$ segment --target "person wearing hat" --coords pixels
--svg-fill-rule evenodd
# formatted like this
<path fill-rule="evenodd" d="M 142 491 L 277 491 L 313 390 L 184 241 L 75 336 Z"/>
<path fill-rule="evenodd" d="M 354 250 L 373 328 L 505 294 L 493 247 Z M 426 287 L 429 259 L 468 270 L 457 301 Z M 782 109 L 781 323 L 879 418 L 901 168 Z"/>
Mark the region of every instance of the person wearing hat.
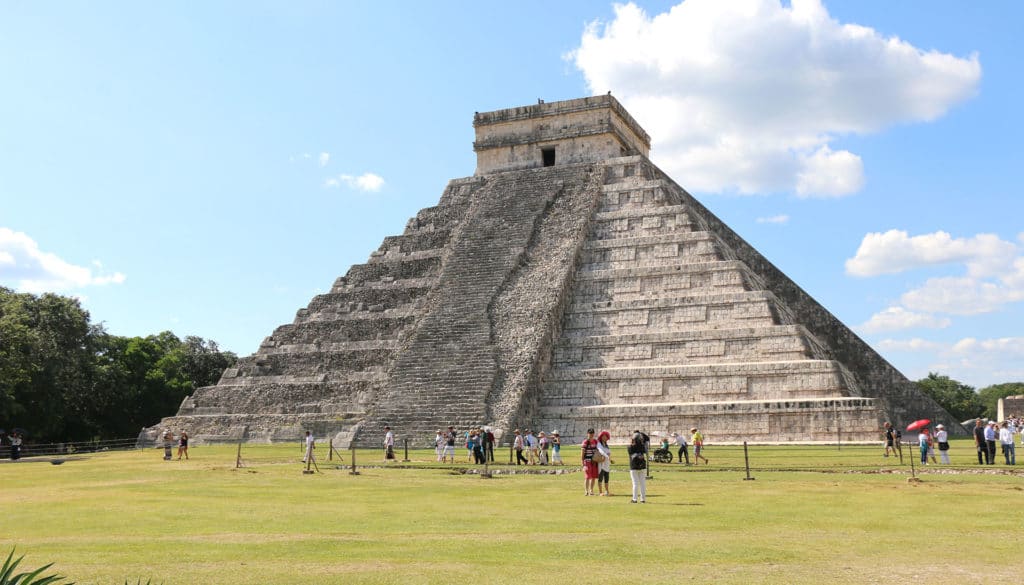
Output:
<path fill-rule="evenodd" d="M 385 450 L 385 462 L 390 462 L 395 461 L 394 450 L 394 435 L 391 429 L 391 427 L 386 425 L 384 428 L 385 432 L 383 443 Z"/>
<path fill-rule="evenodd" d="M 544 466 L 548 464 L 548 451 L 550 446 L 550 442 L 545 432 L 542 431 L 538 433 L 539 453 L 538 459 L 540 465 Z"/>
<path fill-rule="evenodd" d="M 437 462 L 442 462 L 442 459 L 444 451 L 444 444 L 445 442 L 443 433 L 441 429 L 437 429 L 434 441 L 435 445 L 435 453 Z"/>
<path fill-rule="evenodd" d="M 690 429 L 692 436 L 691 441 L 694 446 L 694 464 L 697 465 L 702 458 L 707 466 L 709 463 L 708 459 L 701 454 L 704 438 L 696 427 Z"/>
<path fill-rule="evenodd" d="M 937 441 L 942 464 L 950 464 L 950 461 L 948 453 L 949 447 L 948 438 L 948 434 L 943 424 L 938 424 L 936 427 L 936 431 L 934 436 L 936 443 Z"/>
<path fill-rule="evenodd" d="M 519 429 L 515 429 L 514 432 L 513 448 L 516 453 L 516 465 L 525 464 L 529 463 L 528 459 L 523 455 L 524 441 Z"/>
<path fill-rule="evenodd" d="M 556 464 L 560 465 L 564 464 L 560 454 L 560 435 L 558 431 L 554 430 L 551 435 L 552 458 L 551 461 L 552 465 Z"/>
<path fill-rule="evenodd" d="M 678 447 L 677 457 L 678 455 L 678 463 L 682 464 L 685 456 L 686 465 L 690 465 L 690 462 L 687 441 L 684 434 L 673 432 L 671 435 Z"/>

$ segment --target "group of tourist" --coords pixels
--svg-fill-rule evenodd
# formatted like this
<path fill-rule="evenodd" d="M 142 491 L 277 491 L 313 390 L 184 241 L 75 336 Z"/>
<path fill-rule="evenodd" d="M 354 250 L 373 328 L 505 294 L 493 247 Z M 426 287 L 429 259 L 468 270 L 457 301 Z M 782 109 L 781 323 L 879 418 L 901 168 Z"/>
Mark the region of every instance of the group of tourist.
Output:
<path fill-rule="evenodd" d="M 979 465 L 995 465 L 997 453 L 996 446 L 1000 447 L 1006 465 L 1016 465 L 1015 448 L 1016 436 L 1020 436 L 1021 445 L 1024 449 L 1024 420 L 1013 414 L 1003 421 L 987 421 L 981 418 L 976 419 L 973 434 Z M 921 464 L 926 465 L 940 463 L 950 465 L 948 433 L 944 425 L 938 424 L 933 432 L 929 427 L 921 428 L 917 437 Z M 885 422 L 883 428 L 885 438 L 883 456 L 888 457 L 896 454 L 903 434 L 889 422 Z M 939 461 L 936 460 L 936 450 L 939 455 Z"/>
<path fill-rule="evenodd" d="M 996 445 L 999 444 L 1006 465 L 1015 465 L 1015 435 L 1020 434 L 1022 446 L 1024 449 L 1024 433 L 1022 433 L 1022 421 L 1020 417 L 1012 415 L 1002 422 L 990 421 L 986 422 L 980 418 L 976 419 L 973 433 L 977 454 L 978 464 L 994 465 L 996 460 Z"/>
<path fill-rule="evenodd" d="M 168 461 L 172 459 L 172 450 L 175 443 L 175 437 L 170 428 L 165 429 L 162 437 L 164 450 L 164 455 L 163 459 Z M 189 460 L 188 451 L 189 438 L 187 432 L 182 431 L 178 437 L 177 442 L 178 447 L 177 454 L 177 459 L 180 460 L 184 456 L 185 460 Z"/>
<path fill-rule="evenodd" d="M 560 452 L 561 446 L 561 434 L 555 429 L 549 437 L 543 430 L 535 436 L 528 428 L 523 432 L 516 428 L 513 432 L 513 439 L 512 446 L 516 456 L 516 465 L 562 465 L 563 463 Z"/>
<path fill-rule="evenodd" d="M 495 436 L 493 430 L 489 427 L 469 429 L 463 433 L 463 443 L 467 453 L 467 462 L 472 462 L 477 464 L 494 463 L 494 450 Z M 455 463 L 455 445 L 458 440 L 458 436 L 453 426 L 448 426 L 447 431 L 437 430 L 434 441 L 436 457 L 438 462 Z"/>

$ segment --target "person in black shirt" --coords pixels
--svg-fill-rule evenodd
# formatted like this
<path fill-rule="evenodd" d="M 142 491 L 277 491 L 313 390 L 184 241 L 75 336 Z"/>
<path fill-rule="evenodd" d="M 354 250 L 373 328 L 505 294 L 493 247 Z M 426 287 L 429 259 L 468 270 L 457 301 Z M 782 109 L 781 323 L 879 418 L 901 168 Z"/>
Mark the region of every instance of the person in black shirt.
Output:
<path fill-rule="evenodd" d="M 981 464 L 985 464 L 988 456 L 988 451 L 984 433 L 984 425 L 982 419 L 978 418 L 976 421 L 976 425 L 973 431 L 977 451 L 978 463 Z"/>

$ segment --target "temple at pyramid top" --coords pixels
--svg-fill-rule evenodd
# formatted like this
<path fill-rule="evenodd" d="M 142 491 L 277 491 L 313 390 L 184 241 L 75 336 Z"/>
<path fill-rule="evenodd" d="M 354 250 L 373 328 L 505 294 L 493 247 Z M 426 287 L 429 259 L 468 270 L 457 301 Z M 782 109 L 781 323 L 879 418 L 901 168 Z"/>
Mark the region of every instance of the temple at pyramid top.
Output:
<path fill-rule="evenodd" d="M 552 102 L 475 114 L 474 121 L 476 136 L 474 148 L 477 154 L 477 175 L 500 171 L 516 170 L 586 162 L 595 162 L 617 157 L 636 155 L 649 156 L 650 137 L 612 95 L 607 95 Z"/>
<path fill-rule="evenodd" d="M 336 444 L 378 445 L 385 424 L 414 445 L 430 444 L 437 429 L 491 426 L 508 441 L 510 429 L 558 430 L 566 443 L 581 439 L 588 427 L 610 429 L 614 441 L 627 441 L 634 429 L 663 434 L 699 427 L 711 442 L 836 442 L 879 440 L 884 420 L 898 427 L 921 417 L 944 423 L 953 435 L 965 432 L 950 415 L 761 254 L 648 159 L 650 138 L 614 98 L 607 95 L 488 112 L 475 115 L 477 167 L 474 175 L 451 180 L 436 205 L 419 211 L 398 235 L 386 237 L 365 263 L 355 265 L 262 342 L 258 351 L 225 371 L 217 385 L 198 389 L 183 401 L 178 414 L 143 432 L 140 441 L 154 440 L 162 428 L 187 431 L 197 441 L 297 441 L 307 430 Z"/>

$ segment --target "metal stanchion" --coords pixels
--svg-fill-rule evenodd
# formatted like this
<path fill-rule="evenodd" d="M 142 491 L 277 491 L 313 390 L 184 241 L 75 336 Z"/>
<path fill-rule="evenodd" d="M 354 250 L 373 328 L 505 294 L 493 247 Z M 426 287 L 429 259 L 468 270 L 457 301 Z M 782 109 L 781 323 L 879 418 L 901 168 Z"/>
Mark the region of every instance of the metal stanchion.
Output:
<path fill-rule="evenodd" d="M 746 474 L 745 481 L 756 479 L 750 475 L 750 470 L 748 452 L 747 442 L 745 440 L 743 443 Z"/>
<path fill-rule="evenodd" d="M 332 437 L 329 441 L 329 461 L 333 461 L 333 450 L 334 452 L 333 443 L 333 439 Z"/>
<path fill-rule="evenodd" d="M 236 458 L 236 469 L 243 467 L 241 456 L 241 452 L 242 446 L 243 441 L 240 440 L 238 446 Z"/>
<path fill-rule="evenodd" d="M 404 438 L 404 457 L 403 462 L 410 462 L 409 455 L 409 442 L 408 438 Z"/>

